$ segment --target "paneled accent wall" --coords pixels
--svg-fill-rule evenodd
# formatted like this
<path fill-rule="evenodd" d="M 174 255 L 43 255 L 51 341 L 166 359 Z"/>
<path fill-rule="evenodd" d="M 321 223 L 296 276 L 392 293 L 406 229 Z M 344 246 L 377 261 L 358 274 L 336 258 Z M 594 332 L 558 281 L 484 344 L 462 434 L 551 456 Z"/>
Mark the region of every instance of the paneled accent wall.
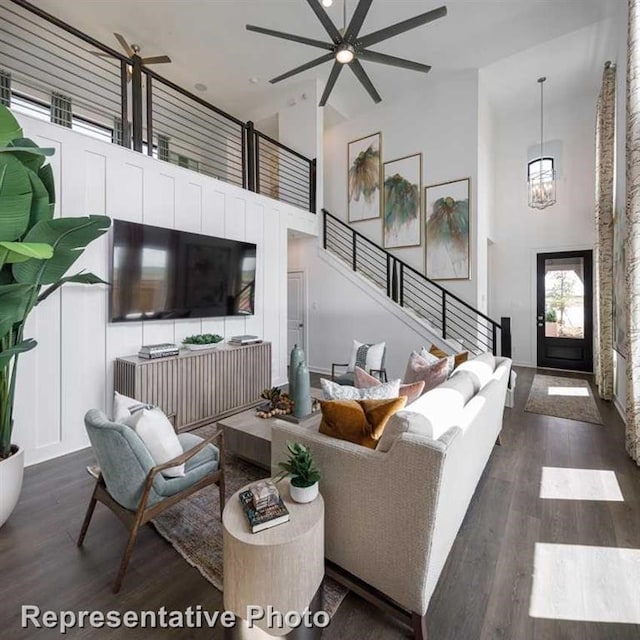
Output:
<path fill-rule="evenodd" d="M 286 382 L 286 300 L 287 236 L 290 229 L 317 236 L 317 216 L 203 175 L 79 134 L 63 127 L 25 117 L 19 117 L 26 135 L 41 145 L 56 148 L 52 159 L 58 196 L 56 215 L 79 216 L 94 213 L 131 221 L 252 242 L 257 245 L 257 285 L 254 317 L 120 323 L 108 324 L 108 296 L 107 287 L 71 285 L 49 297 L 31 316 L 25 334 L 38 340 L 38 348 L 20 358 L 16 400 L 14 441 L 25 448 L 27 464 L 32 464 L 88 446 L 82 417 L 89 408 L 97 407 L 110 411 L 113 392 L 113 364 L 116 357 L 134 355 L 143 343 L 180 342 L 188 335 L 205 331 L 226 336 L 248 333 L 256 334 L 272 344 L 272 384 Z M 87 269 L 109 279 L 110 234 L 93 243 L 75 266 L 76 270 Z"/>

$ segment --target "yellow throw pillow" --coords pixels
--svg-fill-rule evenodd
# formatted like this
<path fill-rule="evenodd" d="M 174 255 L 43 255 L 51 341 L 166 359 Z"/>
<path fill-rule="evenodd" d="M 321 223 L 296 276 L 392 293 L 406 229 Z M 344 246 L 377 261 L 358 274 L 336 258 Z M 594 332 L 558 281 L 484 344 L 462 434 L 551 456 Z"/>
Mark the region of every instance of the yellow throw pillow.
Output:
<path fill-rule="evenodd" d="M 464 362 L 468 360 L 469 355 L 469 351 L 463 351 L 458 353 L 454 357 L 454 369 Z M 436 346 L 432 344 L 429 350 L 429 353 L 439 358 L 444 358 L 449 356 L 447 354 Z"/>
<path fill-rule="evenodd" d="M 328 436 L 344 440 L 370 448 L 375 449 L 389 419 L 394 413 L 404 408 L 407 399 L 405 395 L 398 398 L 379 400 L 347 400 L 321 401 L 322 420 L 318 431 Z"/>

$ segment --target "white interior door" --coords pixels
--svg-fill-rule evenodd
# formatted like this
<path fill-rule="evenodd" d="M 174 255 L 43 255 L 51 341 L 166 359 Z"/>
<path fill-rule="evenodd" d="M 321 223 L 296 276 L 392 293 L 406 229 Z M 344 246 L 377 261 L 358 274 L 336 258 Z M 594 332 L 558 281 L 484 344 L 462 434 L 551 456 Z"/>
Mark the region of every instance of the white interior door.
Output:
<path fill-rule="evenodd" d="M 295 343 L 306 350 L 305 319 L 306 306 L 305 277 L 304 271 L 292 271 L 288 272 L 287 305 L 288 309 L 287 318 L 287 341 L 289 354 Z"/>

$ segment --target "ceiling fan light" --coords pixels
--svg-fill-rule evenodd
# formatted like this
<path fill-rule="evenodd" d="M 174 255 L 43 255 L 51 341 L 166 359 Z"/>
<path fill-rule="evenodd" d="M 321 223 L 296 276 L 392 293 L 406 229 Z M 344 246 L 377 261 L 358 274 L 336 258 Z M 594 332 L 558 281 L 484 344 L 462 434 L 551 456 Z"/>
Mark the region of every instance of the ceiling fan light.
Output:
<path fill-rule="evenodd" d="M 332 6 L 333 2 L 333 0 L 322 0 L 321 4 L 325 7 L 328 7 Z"/>
<path fill-rule="evenodd" d="M 353 47 L 349 45 L 342 45 L 337 51 L 335 56 L 337 61 L 342 64 L 347 64 L 352 62 L 355 57 L 355 51 Z"/>

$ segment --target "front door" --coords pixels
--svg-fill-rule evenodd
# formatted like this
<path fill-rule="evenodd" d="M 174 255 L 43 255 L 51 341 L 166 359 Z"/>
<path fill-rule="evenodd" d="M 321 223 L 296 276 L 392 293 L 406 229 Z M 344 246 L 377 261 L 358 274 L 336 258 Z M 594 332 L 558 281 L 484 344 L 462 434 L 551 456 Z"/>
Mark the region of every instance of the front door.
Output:
<path fill-rule="evenodd" d="M 288 273 L 287 304 L 288 311 L 287 318 L 287 336 L 288 352 L 289 354 L 295 344 L 306 350 L 305 341 L 305 274 L 301 271 L 292 271 Z"/>
<path fill-rule="evenodd" d="M 537 363 L 539 367 L 544 367 L 583 371 L 593 371 L 593 331 L 592 250 L 537 254 Z"/>

